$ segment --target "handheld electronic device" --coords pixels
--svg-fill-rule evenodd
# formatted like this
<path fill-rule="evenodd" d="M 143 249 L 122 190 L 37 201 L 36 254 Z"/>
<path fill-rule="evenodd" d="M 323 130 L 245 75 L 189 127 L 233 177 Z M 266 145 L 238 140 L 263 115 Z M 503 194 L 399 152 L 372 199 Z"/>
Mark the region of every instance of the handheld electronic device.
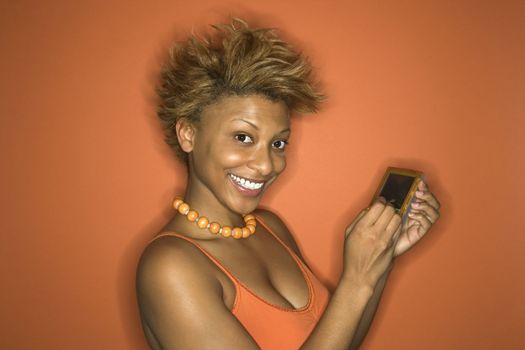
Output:
<path fill-rule="evenodd" d="M 372 200 L 372 203 L 380 197 L 382 197 L 395 208 L 397 213 L 404 219 L 408 213 L 410 208 L 410 205 L 414 199 L 419 182 L 423 179 L 423 173 L 414 170 L 401 168 L 389 167 L 386 171 L 380 184 Z"/>

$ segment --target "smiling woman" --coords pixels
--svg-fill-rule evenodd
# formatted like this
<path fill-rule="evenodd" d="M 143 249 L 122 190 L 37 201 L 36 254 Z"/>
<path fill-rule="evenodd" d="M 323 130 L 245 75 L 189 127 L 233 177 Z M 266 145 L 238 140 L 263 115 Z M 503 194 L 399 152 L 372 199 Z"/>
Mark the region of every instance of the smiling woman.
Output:
<path fill-rule="evenodd" d="M 290 114 L 297 111 L 314 112 L 322 98 L 312 81 L 308 61 L 268 29 L 251 29 L 241 20 L 235 20 L 228 26 L 216 26 L 215 36 L 206 40 L 191 38 L 175 47 L 163 75 L 163 85 L 159 91 L 162 101 L 159 114 L 165 124 L 168 142 L 188 167 L 188 180 L 185 195 L 174 200 L 176 214 L 146 248 L 139 263 L 137 274 L 137 292 L 144 331 L 152 349 L 338 349 L 357 348 L 367 333 L 395 256 L 407 250 L 424 235 L 439 216 L 439 205 L 424 183 L 420 184 L 411 217 L 403 226 L 393 207 L 380 200 L 364 211 L 347 227 L 345 241 L 344 270 L 332 296 L 307 267 L 289 230 L 275 214 L 257 208 L 263 194 L 286 167 L 286 146 L 290 133 Z"/>

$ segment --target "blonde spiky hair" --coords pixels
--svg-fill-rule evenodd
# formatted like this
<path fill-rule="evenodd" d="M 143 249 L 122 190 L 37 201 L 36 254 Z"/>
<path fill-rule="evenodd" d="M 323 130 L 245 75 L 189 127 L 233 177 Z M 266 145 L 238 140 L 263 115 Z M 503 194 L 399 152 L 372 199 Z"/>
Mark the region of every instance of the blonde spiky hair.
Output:
<path fill-rule="evenodd" d="M 262 95 L 274 101 L 283 101 L 291 112 L 315 112 L 324 96 L 318 92 L 312 79 L 311 66 L 305 57 L 291 48 L 288 44 L 277 37 L 273 29 L 265 28 L 250 28 L 247 23 L 239 19 L 233 19 L 230 24 L 214 25 L 215 31 L 213 36 L 205 40 L 192 35 L 189 39 L 174 46 L 161 76 L 161 85 L 157 91 L 161 99 L 158 114 L 165 126 L 167 142 L 182 160 L 187 160 L 187 155 L 181 150 L 176 136 L 175 125 L 180 118 L 186 118 L 192 122 L 198 122 L 203 108 L 223 96 L 232 95 Z"/>

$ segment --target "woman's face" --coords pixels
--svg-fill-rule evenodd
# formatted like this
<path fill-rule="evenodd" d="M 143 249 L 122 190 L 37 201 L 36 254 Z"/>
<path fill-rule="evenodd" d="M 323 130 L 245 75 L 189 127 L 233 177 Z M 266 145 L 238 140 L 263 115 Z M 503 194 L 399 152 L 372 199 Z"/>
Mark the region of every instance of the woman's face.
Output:
<path fill-rule="evenodd" d="M 244 214 L 251 212 L 256 208 L 264 192 L 286 167 L 285 147 L 290 134 L 289 111 L 283 102 L 274 102 L 257 94 L 249 96 L 228 96 L 205 108 L 202 113 L 201 120 L 194 128 L 193 145 L 189 158 L 189 169 L 191 190 L 203 195 L 202 199 L 212 200 L 212 195 L 221 204 L 234 212 Z"/>

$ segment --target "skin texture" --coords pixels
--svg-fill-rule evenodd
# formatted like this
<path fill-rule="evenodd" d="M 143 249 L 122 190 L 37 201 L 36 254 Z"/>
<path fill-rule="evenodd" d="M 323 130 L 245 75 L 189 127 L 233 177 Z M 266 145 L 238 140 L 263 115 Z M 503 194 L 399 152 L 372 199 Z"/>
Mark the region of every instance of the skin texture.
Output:
<path fill-rule="evenodd" d="M 253 212 L 262 217 L 282 240 L 300 255 L 294 240 L 284 223 L 274 213 L 256 209 L 264 192 L 286 167 L 285 143 L 290 135 L 289 113 L 284 103 L 271 101 L 261 96 L 225 97 L 204 109 L 199 123 L 195 125 L 183 119 L 177 123 L 177 133 L 181 147 L 189 155 L 188 178 L 185 200 L 198 212 L 224 225 L 239 226 L 243 223 L 242 214 Z M 137 292 L 144 330 L 152 349 L 258 349 L 257 345 L 243 327 L 231 313 L 235 296 L 235 288 L 227 276 L 192 245 L 178 238 L 166 236 L 153 241 L 145 250 L 137 270 Z M 393 259 L 408 250 L 424 236 L 439 216 L 439 204 L 425 184 L 421 182 L 412 216 L 402 228 L 400 218 L 391 206 L 379 201 L 361 212 L 345 230 L 344 267 L 340 280 L 322 317 L 310 336 L 303 345 L 302 349 L 341 349 L 358 348 L 369 328 L 393 263 Z M 308 302 L 308 288 L 300 270 L 287 252 L 259 224 L 257 233 L 247 239 L 237 240 L 214 236 L 190 223 L 182 215 L 177 215 L 160 231 L 175 231 L 192 238 L 227 267 L 233 274 L 258 295 L 269 302 L 285 308 L 300 308 Z M 231 179 L 230 174 L 265 183 L 260 191 L 249 195 L 239 190 Z"/>

